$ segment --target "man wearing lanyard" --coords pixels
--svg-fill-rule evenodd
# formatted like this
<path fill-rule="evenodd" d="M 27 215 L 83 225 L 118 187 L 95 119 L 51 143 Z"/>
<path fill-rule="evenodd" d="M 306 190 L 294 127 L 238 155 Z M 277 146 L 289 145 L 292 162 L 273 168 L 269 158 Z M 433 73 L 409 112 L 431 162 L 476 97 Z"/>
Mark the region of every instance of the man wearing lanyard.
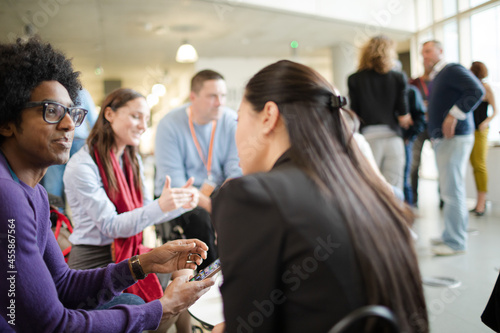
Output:
<path fill-rule="evenodd" d="M 159 195 L 164 185 L 166 177 L 170 177 L 172 186 L 183 185 L 190 177 L 194 177 L 194 186 L 200 190 L 199 206 L 192 211 L 187 213 L 159 228 L 170 228 L 170 226 L 179 225 L 187 238 L 195 237 L 204 241 L 209 247 L 208 257 L 199 268 L 203 268 L 217 258 L 214 231 L 210 220 L 211 204 L 210 196 L 214 189 L 220 186 L 227 179 L 241 176 L 241 171 L 234 138 L 237 116 L 234 110 L 224 107 L 227 90 L 223 75 L 211 70 L 204 70 L 199 72 L 192 78 L 191 83 L 190 103 L 182 106 L 169 112 L 160 122 L 157 129 L 155 147 L 155 162 L 156 166 L 155 187 L 155 195 Z"/>
<path fill-rule="evenodd" d="M 452 255 L 463 253 L 466 249 L 468 217 L 468 211 L 466 206 L 465 177 L 466 166 L 474 141 L 474 126 L 472 112 L 481 101 L 484 94 L 484 89 L 478 79 L 468 70 L 459 64 L 446 62 L 443 58 L 440 43 L 436 41 L 430 41 L 423 44 L 422 54 L 425 60 L 432 64 L 432 72 L 430 73 L 431 85 L 428 103 L 428 130 L 435 153 L 439 176 L 439 184 L 442 198 L 444 202 L 443 217 L 445 226 L 441 239 L 431 239 L 433 253 L 437 255 Z"/>

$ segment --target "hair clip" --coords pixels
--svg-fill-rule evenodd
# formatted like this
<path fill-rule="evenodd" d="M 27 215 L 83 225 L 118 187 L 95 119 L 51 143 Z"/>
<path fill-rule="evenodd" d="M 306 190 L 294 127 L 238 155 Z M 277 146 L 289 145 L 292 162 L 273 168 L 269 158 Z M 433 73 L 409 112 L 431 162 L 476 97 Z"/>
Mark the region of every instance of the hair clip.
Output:
<path fill-rule="evenodd" d="M 347 100 L 346 97 L 342 96 L 337 96 L 332 94 L 331 99 L 331 106 L 334 108 L 340 108 L 346 105 L 347 104 Z"/>

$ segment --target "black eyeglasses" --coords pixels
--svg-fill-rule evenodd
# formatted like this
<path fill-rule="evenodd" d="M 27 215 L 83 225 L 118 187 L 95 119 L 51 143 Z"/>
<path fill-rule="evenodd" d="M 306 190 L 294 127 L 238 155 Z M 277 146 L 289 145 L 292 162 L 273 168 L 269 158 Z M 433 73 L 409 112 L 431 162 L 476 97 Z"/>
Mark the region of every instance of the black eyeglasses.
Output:
<path fill-rule="evenodd" d="M 24 108 L 30 108 L 39 106 L 43 106 L 43 119 L 48 123 L 52 124 L 56 124 L 60 122 L 64 117 L 67 112 L 75 125 L 75 127 L 79 127 L 83 122 L 88 111 L 80 107 L 67 107 L 59 103 L 55 102 L 29 102 L 24 105 Z"/>

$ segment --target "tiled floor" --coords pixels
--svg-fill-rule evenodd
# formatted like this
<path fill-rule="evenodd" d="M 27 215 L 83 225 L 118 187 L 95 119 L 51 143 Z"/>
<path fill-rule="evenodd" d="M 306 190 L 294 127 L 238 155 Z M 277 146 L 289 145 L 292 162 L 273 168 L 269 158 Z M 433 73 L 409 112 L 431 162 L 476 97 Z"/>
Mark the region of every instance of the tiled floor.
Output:
<path fill-rule="evenodd" d="M 482 217 L 475 217 L 470 214 L 468 248 L 465 254 L 449 257 L 436 257 L 431 254 L 429 241 L 431 237 L 440 236 L 443 226 L 437 192 L 437 182 L 433 180 L 421 180 L 419 191 L 419 209 L 415 211 L 419 216 L 415 222 L 414 231 L 420 236 L 416 243 L 421 272 L 423 277 L 452 277 L 462 282 L 458 288 L 449 288 L 424 286 L 432 333 L 468 333 L 493 332 L 481 322 L 480 316 L 486 304 L 499 273 L 500 261 L 500 217 L 494 217 L 488 212 Z M 471 209 L 475 202 L 470 201 L 469 204 Z"/>

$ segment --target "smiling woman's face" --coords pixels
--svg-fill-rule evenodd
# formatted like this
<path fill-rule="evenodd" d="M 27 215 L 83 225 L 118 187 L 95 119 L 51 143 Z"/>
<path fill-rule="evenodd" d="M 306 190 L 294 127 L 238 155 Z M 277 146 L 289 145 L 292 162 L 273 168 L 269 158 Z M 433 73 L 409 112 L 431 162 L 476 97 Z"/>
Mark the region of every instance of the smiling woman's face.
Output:
<path fill-rule="evenodd" d="M 106 118 L 110 123 L 114 133 L 115 144 L 119 151 L 126 146 L 133 146 L 135 147 L 139 145 L 141 136 L 147 128 L 147 124 L 150 116 L 150 110 L 145 99 L 141 97 L 129 101 L 124 105 L 115 111 L 108 109 L 106 111 Z"/>

